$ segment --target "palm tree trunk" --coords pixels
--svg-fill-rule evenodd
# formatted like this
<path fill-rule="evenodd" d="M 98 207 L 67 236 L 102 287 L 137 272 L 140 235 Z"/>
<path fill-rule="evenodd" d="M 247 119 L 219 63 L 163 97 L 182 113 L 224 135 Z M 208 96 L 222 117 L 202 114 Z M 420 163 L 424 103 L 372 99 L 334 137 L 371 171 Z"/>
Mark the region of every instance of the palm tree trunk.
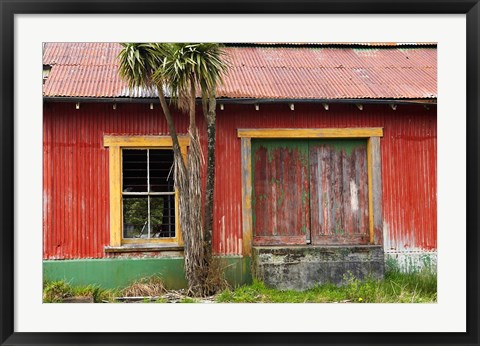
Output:
<path fill-rule="evenodd" d="M 191 223 L 192 217 L 191 212 L 193 208 L 190 202 L 190 190 L 191 192 L 190 172 L 194 167 L 195 161 L 187 167 L 181 152 L 178 137 L 170 111 L 165 99 L 163 92 L 160 87 L 157 87 L 158 94 L 160 101 L 169 129 L 173 144 L 175 169 L 174 174 L 175 185 L 178 192 L 179 214 L 180 226 L 184 243 L 184 265 L 185 273 L 189 287 L 190 292 L 197 294 L 198 280 L 195 275 L 195 268 L 198 267 L 196 259 L 198 256 L 195 251 L 196 245 L 194 230 Z"/>
<path fill-rule="evenodd" d="M 207 294 L 205 285 L 208 266 L 204 259 L 203 229 L 202 218 L 202 200 L 200 170 L 202 153 L 199 140 L 198 131 L 195 120 L 195 99 L 196 93 L 193 75 L 190 81 L 189 109 L 190 125 L 189 123 L 190 147 L 188 154 L 188 174 L 189 194 L 188 198 L 189 204 L 189 216 L 188 216 L 190 244 L 188 251 L 188 256 L 185 256 L 187 277 L 189 284 L 189 291 L 194 295 L 201 296 Z"/>
<path fill-rule="evenodd" d="M 212 249 L 213 218 L 214 198 L 215 172 L 215 155 L 216 133 L 216 100 L 214 95 L 210 94 L 208 101 L 208 111 L 205 115 L 207 122 L 207 162 L 205 208 L 204 223 L 205 240 L 204 238 L 206 258 L 209 259 L 211 255 Z"/>

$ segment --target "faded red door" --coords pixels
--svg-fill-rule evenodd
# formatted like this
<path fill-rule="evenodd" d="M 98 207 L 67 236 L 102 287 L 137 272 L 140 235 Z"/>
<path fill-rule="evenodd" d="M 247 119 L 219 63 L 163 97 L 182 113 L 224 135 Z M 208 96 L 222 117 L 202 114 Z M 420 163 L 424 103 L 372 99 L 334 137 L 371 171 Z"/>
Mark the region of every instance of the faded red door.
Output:
<path fill-rule="evenodd" d="M 254 236 L 253 245 L 297 245 L 309 243 L 316 244 L 369 244 L 367 145 L 366 140 L 347 139 L 303 140 L 252 140 L 252 168 L 253 188 L 252 203 Z"/>
<path fill-rule="evenodd" d="M 253 163 L 252 167 L 253 187 L 252 205 L 254 234 L 253 245 L 281 245 L 304 244 L 309 234 L 308 165 L 308 142 L 300 140 L 252 140 L 252 151 Z"/>
<path fill-rule="evenodd" d="M 369 240 L 368 193 L 367 152 L 367 140 L 357 140 L 345 139 L 337 140 L 330 139 L 326 140 L 310 140 L 309 145 L 310 202 L 311 228 L 311 244 L 367 244 Z"/>

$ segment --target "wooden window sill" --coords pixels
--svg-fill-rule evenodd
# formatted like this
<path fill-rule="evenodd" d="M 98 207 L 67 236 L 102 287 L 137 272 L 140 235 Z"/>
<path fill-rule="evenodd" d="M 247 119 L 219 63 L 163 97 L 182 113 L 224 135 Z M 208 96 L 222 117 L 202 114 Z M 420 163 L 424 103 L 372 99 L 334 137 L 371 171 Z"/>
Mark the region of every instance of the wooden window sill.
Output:
<path fill-rule="evenodd" d="M 184 245 L 179 245 L 175 243 L 168 243 L 160 244 L 156 244 L 125 244 L 121 246 L 105 246 L 104 249 L 106 253 L 110 253 L 133 252 L 151 252 L 172 251 L 184 251 Z"/>

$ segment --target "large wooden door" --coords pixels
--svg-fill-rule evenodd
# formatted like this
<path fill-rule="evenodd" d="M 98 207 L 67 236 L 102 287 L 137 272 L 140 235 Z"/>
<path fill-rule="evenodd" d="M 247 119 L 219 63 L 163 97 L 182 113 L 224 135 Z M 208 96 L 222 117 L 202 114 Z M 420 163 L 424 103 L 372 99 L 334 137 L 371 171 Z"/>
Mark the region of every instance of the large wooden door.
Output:
<path fill-rule="evenodd" d="M 311 244 L 367 244 L 369 240 L 368 188 L 367 153 L 367 140 L 329 140 L 310 140 L 309 145 L 310 206 L 311 224 Z"/>
<path fill-rule="evenodd" d="M 290 140 L 252 140 L 252 170 L 253 186 L 252 205 L 253 217 L 253 245 L 290 245 L 311 243 L 316 244 L 367 244 L 369 240 L 367 145 L 367 141 L 352 139 Z"/>
<path fill-rule="evenodd" d="M 308 146 L 308 142 L 300 140 L 261 140 L 252 142 L 253 166 L 252 164 L 253 189 L 252 204 L 254 236 L 253 245 L 305 244 L 310 231 L 309 227 Z"/>

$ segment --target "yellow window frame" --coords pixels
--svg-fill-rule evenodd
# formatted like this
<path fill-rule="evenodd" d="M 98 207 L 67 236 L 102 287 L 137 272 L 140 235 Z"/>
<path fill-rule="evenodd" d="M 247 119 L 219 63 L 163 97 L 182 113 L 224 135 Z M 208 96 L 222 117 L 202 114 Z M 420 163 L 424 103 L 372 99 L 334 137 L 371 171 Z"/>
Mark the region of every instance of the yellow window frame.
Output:
<path fill-rule="evenodd" d="M 110 197 L 110 246 L 117 247 L 128 244 L 137 244 L 174 243 L 182 246 L 183 242 L 181 234 L 178 211 L 178 191 L 175 189 L 175 237 L 162 239 L 157 238 L 145 239 L 122 239 L 122 222 L 123 218 L 122 213 L 122 149 L 173 149 L 173 144 L 170 136 L 124 136 L 104 135 L 104 147 L 109 147 L 109 175 Z M 178 136 L 180 146 L 182 155 L 185 161 L 187 157 L 187 151 L 190 141 L 188 136 Z"/>

